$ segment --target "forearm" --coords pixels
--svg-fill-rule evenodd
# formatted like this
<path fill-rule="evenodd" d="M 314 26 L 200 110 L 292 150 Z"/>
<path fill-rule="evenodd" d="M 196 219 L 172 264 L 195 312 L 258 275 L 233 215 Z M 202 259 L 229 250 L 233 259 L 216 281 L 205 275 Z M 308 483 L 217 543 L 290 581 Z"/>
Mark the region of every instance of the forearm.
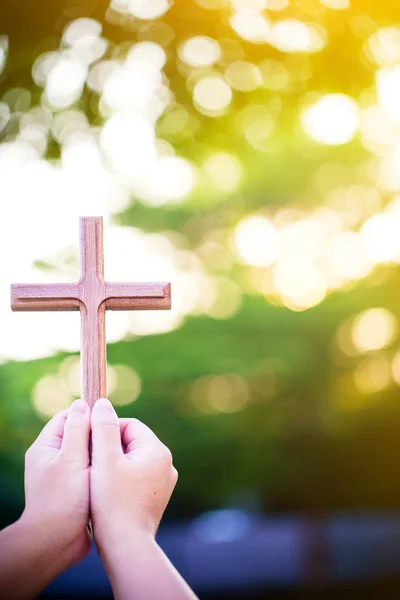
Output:
<path fill-rule="evenodd" d="M 2 600 L 29 600 L 36 597 L 57 575 L 63 571 L 68 560 L 69 549 L 61 547 L 56 541 L 57 530 L 51 531 L 49 525 L 30 523 L 23 516 L 18 521 L 0 532 L 0 596 Z"/>
<path fill-rule="evenodd" d="M 150 535 L 143 535 L 139 536 L 135 533 L 132 537 L 126 534 L 122 542 L 107 545 L 108 550 L 104 551 L 100 549 L 100 555 L 113 589 L 115 600 L 196 600 L 196 596 L 168 559 L 156 542 Z"/>

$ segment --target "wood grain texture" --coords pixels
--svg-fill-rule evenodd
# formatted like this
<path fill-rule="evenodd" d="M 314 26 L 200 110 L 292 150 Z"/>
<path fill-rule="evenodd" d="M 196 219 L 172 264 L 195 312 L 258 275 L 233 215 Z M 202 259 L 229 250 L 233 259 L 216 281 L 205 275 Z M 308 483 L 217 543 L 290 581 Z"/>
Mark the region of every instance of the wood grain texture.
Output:
<path fill-rule="evenodd" d="M 82 217 L 80 221 L 80 256 L 81 274 L 78 283 L 70 284 L 11 284 L 11 307 L 13 311 L 47 311 L 80 310 L 81 320 L 81 350 L 82 396 L 91 407 L 97 399 L 107 395 L 106 382 L 106 349 L 105 310 L 167 310 L 171 308 L 171 289 L 169 283 L 110 283 L 104 281 L 103 221 L 101 217 Z"/>
<path fill-rule="evenodd" d="M 96 218 L 83 218 L 80 223 L 81 277 L 78 285 L 81 304 L 81 383 L 83 396 L 91 407 L 98 398 L 107 396 L 106 381 L 106 347 L 105 324 L 105 293 L 104 270 L 103 229 L 102 219 Z"/>
<path fill-rule="evenodd" d="M 105 292 L 105 298 L 106 308 L 110 310 L 162 310 L 171 308 L 171 291 L 169 283 L 106 283 Z"/>
<path fill-rule="evenodd" d="M 79 310 L 79 290 L 77 284 L 58 284 L 54 285 L 42 284 L 12 284 L 11 289 L 11 306 L 13 311 L 38 311 L 75 310 Z"/>

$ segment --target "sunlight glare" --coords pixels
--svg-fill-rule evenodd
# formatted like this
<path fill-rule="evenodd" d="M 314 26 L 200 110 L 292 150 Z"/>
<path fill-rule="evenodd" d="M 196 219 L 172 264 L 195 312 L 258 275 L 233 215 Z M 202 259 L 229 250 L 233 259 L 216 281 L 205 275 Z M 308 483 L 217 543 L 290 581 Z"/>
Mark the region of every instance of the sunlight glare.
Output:
<path fill-rule="evenodd" d="M 225 72 L 226 77 L 232 88 L 244 92 L 248 92 L 253 91 L 262 85 L 262 78 L 261 73 L 258 67 L 251 63 L 243 61 L 237 61 L 237 62 L 230 63 Z"/>
<path fill-rule="evenodd" d="M 301 114 L 301 123 L 304 130 L 308 135 L 316 141 L 322 144 L 335 145 L 339 145 L 347 143 L 353 138 L 358 128 L 359 122 L 359 111 L 358 106 L 353 99 L 343 94 L 328 94 L 320 98 L 313 104 L 305 108 Z"/>
<path fill-rule="evenodd" d="M 360 232 L 360 236 L 361 246 L 366 257 L 376 263 L 392 261 L 400 257 L 400 247 L 399 224 L 394 221 L 389 215 L 378 214 L 369 218 L 362 226 Z"/>
<path fill-rule="evenodd" d="M 160 156 L 155 163 L 153 168 L 151 177 L 149 176 L 144 183 L 137 188 L 137 192 L 141 199 L 154 206 L 159 206 L 169 202 L 178 201 L 183 199 L 191 193 L 196 182 L 196 171 L 192 163 L 186 159 L 174 156 Z"/>
<path fill-rule="evenodd" d="M 270 24 L 266 16 L 257 12 L 243 11 L 235 13 L 230 19 L 230 23 L 235 32 L 246 41 L 257 43 L 266 43 L 270 30 Z"/>
<path fill-rule="evenodd" d="M 199 111 L 214 115 L 222 114 L 230 105 L 232 98 L 232 90 L 228 83 L 223 78 L 216 76 L 210 76 L 202 79 L 197 82 L 193 91 L 193 96 L 194 102 Z"/>
<path fill-rule="evenodd" d="M 376 84 L 378 99 L 380 104 L 387 114 L 399 123 L 400 121 L 400 66 L 396 66 L 393 68 L 384 68 L 377 71 L 376 76 Z"/>
<path fill-rule="evenodd" d="M 103 100 L 109 107 L 119 111 L 138 110 L 144 108 L 152 99 L 157 89 L 161 84 L 161 75 L 159 71 L 150 68 L 146 63 L 136 64 L 132 67 L 127 64 L 114 68 L 105 79 L 103 91 Z"/>
<path fill-rule="evenodd" d="M 343 10 L 349 8 L 350 4 L 350 0 L 320 0 L 321 4 L 322 4 L 327 7 L 336 10 Z"/>
<path fill-rule="evenodd" d="M 87 74 L 87 68 L 78 59 L 71 57 L 61 56 L 50 69 L 46 80 L 45 91 L 46 98 L 50 105 L 55 109 L 60 109 L 68 107 L 79 99 L 82 93 Z"/>
<path fill-rule="evenodd" d="M 377 65 L 384 67 L 393 67 L 400 62 L 400 28 L 397 26 L 382 27 L 368 39 L 365 47 L 366 53 Z"/>
<path fill-rule="evenodd" d="M 292 19 L 279 21 L 274 23 L 268 37 L 268 41 L 279 50 L 283 52 L 292 53 L 304 52 L 306 53 L 319 52 L 325 45 L 325 32 L 319 27 L 307 24 L 297 20 Z"/>
<path fill-rule="evenodd" d="M 219 43 L 214 39 L 204 36 L 195 36 L 187 40 L 179 47 L 178 54 L 181 59 L 187 64 L 193 67 L 204 67 L 211 66 L 221 58 L 221 49 Z"/>
<path fill-rule="evenodd" d="M 294 310 L 303 310 L 319 304 L 325 297 L 327 290 L 327 285 L 325 277 L 320 268 L 302 259 L 291 258 L 278 263 L 274 268 L 273 277 L 273 282 L 285 305 Z"/>
<path fill-rule="evenodd" d="M 214 187 L 220 191 L 228 193 L 236 190 L 240 183 L 242 175 L 242 165 L 238 158 L 232 154 L 226 152 L 214 153 L 209 157 L 207 159 L 203 165 L 203 169 L 208 178 L 210 179 Z"/>
<path fill-rule="evenodd" d="M 100 138 L 100 143 L 102 148 L 112 167 L 129 181 L 140 181 L 149 176 L 156 160 L 156 148 L 155 131 L 151 124 L 144 118 L 136 114 L 122 113 L 117 113 L 110 118 L 104 125 Z"/>
<path fill-rule="evenodd" d="M 246 263 L 256 266 L 267 266 L 273 264 L 278 256 L 279 246 L 279 237 L 276 228 L 268 218 L 261 216 L 253 215 L 244 219 L 238 223 L 234 232 L 234 242 L 237 253 L 239 259 Z"/>
<path fill-rule="evenodd" d="M 397 322 L 395 317 L 389 310 L 382 308 L 374 308 L 363 312 L 355 320 L 352 327 L 352 339 L 354 347 L 361 353 L 372 351 L 381 350 L 390 344 L 394 338 L 397 332 Z"/>
<path fill-rule="evenodd" d="M 1 36 L 0 37 L 0 75 L 1 75 L 3 71 L 7 61 L 8 49 L 8 37 L 7 37 L 3 35 Z"/>
<path fill-rule="evenodd" d="M 73 399 L 72 395 L 61 379 L 52 375 L 46 375 L 36 383 L 32 391 L 32 398 L 33 406 L 39 414 L 44 417 L 51 417 L 58 412 L 69 407 Z"/>
<path fill-rule="evenodd" d="M 167 12 L 172 4 L 169 0 L 113 0 L 112 7 L 121 12 L 130 14 L 138 19 L 149 20 L 157 19 Z"/>

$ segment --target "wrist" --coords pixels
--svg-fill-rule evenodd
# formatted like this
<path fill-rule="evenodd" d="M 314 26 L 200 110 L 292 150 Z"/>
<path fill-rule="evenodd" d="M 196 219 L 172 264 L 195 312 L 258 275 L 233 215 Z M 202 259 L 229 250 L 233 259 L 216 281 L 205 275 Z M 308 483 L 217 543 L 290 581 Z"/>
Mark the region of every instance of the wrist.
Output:
<path fill-rule="evenodd" d="M 18 521 L 14 524 L 19 536 L 30 547 L 35 550 L 35 554 L 37 558 L 38 568 L 43 568 L 43 570 L 62 571 L 72 565 L 72 558 L 73 554 L 71 547 L 73 544 L 72 539 L 63 532 L 58 519 L 50 518 L 42 519 L 34 518 L 25 510 Z"/>
<path fill-rule="evenodd" d="M 149 530 L 134 524 L 124 524 L 118 525 L 114 525 L 107 528 L 107 530 L 101 533 L 94 528 L 94 535 L 98 552 L 106 570 L 111 569 L 122 560 L 122 564 L 127 555 L 133 557 L 136 555 L 142 553 L 144 549 L 151 548 L 157 545 L 154 534 Z"/>
<path fill-rule="evenodd" d="M 44 515 L 26 508 L 17 523 L 20 530 L 25 531 L 32 537 L 40 541 L 40 553 L 47 554 L 51 557 L 55 555 L 59 558 L 63 569 L 69 568 L 84 558 L 90 549 L 92 542 L 87 526 L 88 514 L 86 519 L 78 516 L 70 518 L 59 514 L 48 512 Z"/>
<path fill-rule="evenodd" d="M 94 513 L 92 517 L 93 521 L 94 537 L 97 546 L 103 551 L 119 546 L 131 545 L 135 545 L 136 540 L 143 540 L 144 543 L 155 539 L 155 535 L 157 527 L 148 518 L 143 515 L 133 514 L 122 516 L 111 511 L 106 513 Z"/>
<path fill-rule="evenodd" d="M 135 573 L 138 580 L 146 573 L 153 570 L 151 566 L 160 551 L 159 547 L 154 537 L 148 533 L 141 530 L 133 529 L 126 532 L 125 536 L 120 537 L 118 542 L 111 544 L 108 543 L 99 549 L 99 555 L 113 590 L 115 597 L 123 597 L 121 590 L 125 587 L 124 583 L 129 572 Z M 128 578 L 130 582 L 130 575 Z"/>

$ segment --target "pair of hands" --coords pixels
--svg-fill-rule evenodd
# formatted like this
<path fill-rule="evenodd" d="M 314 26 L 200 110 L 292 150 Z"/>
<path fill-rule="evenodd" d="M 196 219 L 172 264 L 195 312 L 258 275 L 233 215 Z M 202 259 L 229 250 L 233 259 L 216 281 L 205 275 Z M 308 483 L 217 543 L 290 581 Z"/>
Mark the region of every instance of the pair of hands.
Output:
<path fill-rule="evenodd" d="M 150 429 L 136 419 L 119 419 L 109 401 L 100 398 L 91 411 L 84 401 L 75 401 L 68 410 L 59 413 L 49 421 L 26 454 L 25 477 L 25 491 L 26 507 L 20 519 L 0 533 L 0 597 L 5 600 L 31 600 L 60 573 L 84 558 L 92 545 L 87 525 L 91 518 L 98 550 L 112 587 L 115 600 L 196 600 L 194 593 L 173 566 L 155 540 L 155 533 L 177 480 L 177 473 L 172 464 L 171 454 Z"/>
<path fill-rule="evenodd" d="M 119 419 L 110 402 L 102 398 L 95 403 L 91 412 L 85 401 L 76 400 L 70 408 L 55 415 L 47 424 L 26 454 L 25 471 L 25 487 L 26 507 L 20 521 L 27 530 L 39 531 L 46 539 L 44 543 L 62 558 L 62 571 L 83 559 L 90 549 L 91 539 L 87 526 L 90 517 L 93 524 L 94 535 L 100 555 L 106 564 L 109 559 L 109 549 L 116 548 L 123 554 L 125 544 L 137 539 L 139 544 L 154 536 L 177 480 L 177 470 L 173 467 L 171 453 L 147 426 L 135 419 Z M 90 435 L 92 436 L 92 453 L 89 455 Z"/>

